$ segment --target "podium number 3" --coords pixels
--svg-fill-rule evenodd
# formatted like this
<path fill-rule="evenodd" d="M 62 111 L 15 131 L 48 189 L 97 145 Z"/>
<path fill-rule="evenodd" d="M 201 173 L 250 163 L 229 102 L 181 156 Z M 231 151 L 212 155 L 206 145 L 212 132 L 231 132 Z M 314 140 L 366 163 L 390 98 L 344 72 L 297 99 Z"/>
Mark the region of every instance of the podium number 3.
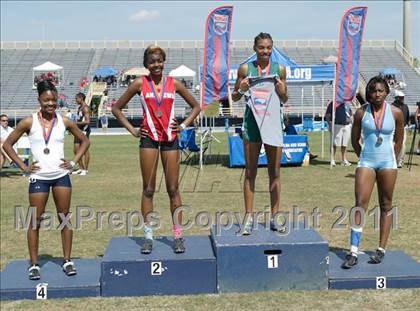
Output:
<path fill-rule="evenodd" d="M 47 288 L 48 284 L 46 283 L 41 283 L 36 286 L 36 299 L 45 300 L 47 299 Z"/>
<path fill-rule="evenodd" d="M 271 255 L 267 256 L 267 264 L 269 269 L 278 268 L 278 255 Z"/>
<path fill-rule="evenodd" d="M 376 289 L 386 289 L 386 277 L 382 276 L 378 277 L 376 277 Z"/>
<path fill-rule="evenodd" d="M 161 275 L 162 273 L 162 263 L 160 262 L 151 262 L 151 275 Z"/>

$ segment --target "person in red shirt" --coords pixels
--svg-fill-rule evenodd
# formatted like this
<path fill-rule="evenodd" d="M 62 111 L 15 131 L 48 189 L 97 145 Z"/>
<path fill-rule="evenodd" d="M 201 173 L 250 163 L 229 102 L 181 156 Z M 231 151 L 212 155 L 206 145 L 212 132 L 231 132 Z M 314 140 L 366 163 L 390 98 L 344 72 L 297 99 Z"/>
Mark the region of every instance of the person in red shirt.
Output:
<path fill-rule="evenodd" d="M 145 254 L 150 254 L 153 247 L 153 232 L 147 217 L 153 210 L 153 199 L 156 182 L 156 174 L 159 155 L 159 150 L 164 171 L 167 190 L 170 202 L 170 208 L 173 218 L 174 253 L 182 253 L 186 250 L 183 243 L 181 227 L 177 225 L 182 223 L 182 214 L 178 213 L 178 220 L 174 219 L 174 213 L 182 204 L 178 188 L 180 154 L 177 134 L 191 124 L 200 112 L 200 105 L 180 81 L 168 76 L 163 75 L 164 64 L 166 57 L 164 50 L 157 46 L 150 46 L 144 51 L 143 65 L 151 73 L 147 76 L 143 76 L 134 80 L 112 108 L 112 112 L 118 121 L 135 137 L 140 137 L 140 166 L 143 183 L 143 190 L 141 202 L 141 209 L 145 224 L 144 228 L 145 240 L 141 250 Z M 140 97 L 143 110 L 143 120 L 140 129 L 136 129 L 123 114 L 122 110 L 137 93 Z M 175 93 L 179 94 L 192 109 L 190 115 L 179 125 L 175 119 L 174 108 Z"/>

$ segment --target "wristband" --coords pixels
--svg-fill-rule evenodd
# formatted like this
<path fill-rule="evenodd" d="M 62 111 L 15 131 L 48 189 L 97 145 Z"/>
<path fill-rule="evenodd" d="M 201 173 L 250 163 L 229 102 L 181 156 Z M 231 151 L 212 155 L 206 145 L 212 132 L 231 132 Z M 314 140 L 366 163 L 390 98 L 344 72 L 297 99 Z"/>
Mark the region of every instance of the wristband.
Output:
<path fill-rule="evenodd" d="M 186 126 L 184 123 L 181 123 L 180 125 L 181 131 L 184 130 L 185 130 Z"/>
<path fill-rule="evenodd" d="M 75 162 L 73 161 L 69 161 L 69 163 L 73 168 L 75 166 Z"/>

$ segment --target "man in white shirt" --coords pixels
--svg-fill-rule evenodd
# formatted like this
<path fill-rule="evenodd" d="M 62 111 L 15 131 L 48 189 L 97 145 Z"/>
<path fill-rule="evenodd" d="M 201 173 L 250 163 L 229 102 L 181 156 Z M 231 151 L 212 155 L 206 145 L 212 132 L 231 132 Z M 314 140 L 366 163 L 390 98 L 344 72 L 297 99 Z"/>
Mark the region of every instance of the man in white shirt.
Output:
<path fill-rule="evenodd" d="M 3 149 L 3 144 L 4 142 L 13 130 L 14 129 L 9 126 L 8 125 L 8 116 L 5 114 L 1 114 L 0 117 L 0 124 L 1 122 L 0 131 L 1 148 L 0 157 L 0 168 L 2 168 L 6 160 L 6 158 L 10 162 L 11 162 L 10 158 L 6 154 Z"/>

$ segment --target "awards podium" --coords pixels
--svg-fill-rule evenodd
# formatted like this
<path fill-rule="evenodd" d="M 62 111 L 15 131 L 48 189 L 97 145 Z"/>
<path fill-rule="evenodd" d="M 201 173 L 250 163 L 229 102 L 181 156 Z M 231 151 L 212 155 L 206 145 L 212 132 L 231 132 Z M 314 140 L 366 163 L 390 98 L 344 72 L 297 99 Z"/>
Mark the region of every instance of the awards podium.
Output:
<path fill-rule="evenodd" d="M 186 253 L 180 254 L 173 253 L 173 237 L 156 237 L 152 254 L 144 255 L 140 250 L 144 239 L 139 237 L 115 237 L 111 239 L 103 257 L 99 259 L 74 259 L 78 275 L 68 277 L 63 273 L 60 260 L 41 260 L 41 279 L 37 281 L 29 281 L 27 272 L 28 260 L 13 261 L 6 265 L 0 275 L 1 281 L 1 300 L 67 298 L 71 297 L 112 296 L 178 295 L 287 290 L 314 290 L 407 288 L 420 287 L 420 264 L 402 251 L 387 251 L 382 264 L 369 264 L 369 254 L 359 254 L 359 264 L 348 270 L 341 269 L 341 264 L 346 252 L 342 250 L 329 250 L 328 242 L 312 228 L 305 228 L 300 224 L 294 228 L 292 223 L 286 235 L 271 231 L 260 223 L 249 236 L 238 235 L 239 225 L 234 225 L 228 229 L 211 227 L 210 236 L 185 236 Z"/>

